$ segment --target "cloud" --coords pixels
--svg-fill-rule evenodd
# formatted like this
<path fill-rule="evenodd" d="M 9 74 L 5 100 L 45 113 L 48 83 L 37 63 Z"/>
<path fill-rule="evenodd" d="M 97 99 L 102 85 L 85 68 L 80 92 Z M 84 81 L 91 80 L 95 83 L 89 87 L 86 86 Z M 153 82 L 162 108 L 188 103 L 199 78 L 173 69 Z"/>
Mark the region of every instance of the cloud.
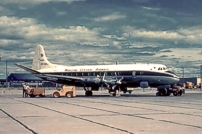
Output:
<path fill-rule="evenodd" d="M 94 28 L 90 29 L 84 26 L 71 26 L 64 28 L 55 28 L 49 27 L 43 24 L 38 23 L 35 19 L 29 18 L 21 18 L 13 17 L 1 16 L 0 19 L 0 35 L 5 38 L 4 39 L 4 43 L 6 39 L 7 39 L 9 43 L 10 37 L 14 37 L 18 36 L 19 40 L 25 40 L 28 42 L 48 42 L 46 43 L 53 42 L 64 42 L 68 43 L 72 42 L 76 43 L 87 44 L 90 42 L 96 45 L 100 45 L 105 44 L 111 40 L 100 36 L 100 32 L 104 29 L 100 28 Z"/>
<path fill-rule="evenodd" d="M 161 9 L 159 8 L 154 8 L 150 7 L 142 6 L 143 9 L 154 11 L 159 11 Z"/>
<path fill-rule="evenodd" d="M 21 5 L 32 4 L 32 5 L 44 3 L 53 2 L 63 2 L 70 3 L 80 1 L 86 1 L 84 0 L 0 0 L 0 3 L 4 5 L 5 3 L 5 5 L 8 4 L 14 4 Z"/>
<path fill-rule="evenodd" d="M 184 42 L 182 43 L 196 44 L 200 44 L 202 41 L 202 25 L 198 25 L 200 26 L 196 26 L 188 28 L 181 28 L 174 30 L 161 31 L 157 30 L 158 31 L 152 30 L 154 31 L 141 28 L 140 29 L 135 27 L 129 26 L 125 26 L 121 29 L 123 29 L 123 36 L 127 38 L 143 38 L 147 40 L 149 39 L 150 41 L 153 40 L 162 40 L 171 42 L 175 43 Z"/>
<path fill-rule="evenodd" d="M 154 56 L 160 57 L 161 56 L 167 56 L 169 58 L 177 58 L 181 60 L 182 61 L 192 60 L 193 61 L 200 60 L 201 58 L 199 54 L 201 51 L 200 49 L 194 48 L 186 49 L 188 48 L 169 48 L 171 49 L 162 50 Z"/>
<path fill-rule="evenodd" d="M 147 3 L 151 1 L 149 0 L 133 0 L 134 2 L 141 3 Z"/>
<path fill-rule="evenodd" d="M 112 21 L 125 18 L 127 16 L 123 15 L 122 15 L 118 13 L 113 13 L 108 15 L 95 18 L 94 21 L 99 22 L 103 22 Z"/>

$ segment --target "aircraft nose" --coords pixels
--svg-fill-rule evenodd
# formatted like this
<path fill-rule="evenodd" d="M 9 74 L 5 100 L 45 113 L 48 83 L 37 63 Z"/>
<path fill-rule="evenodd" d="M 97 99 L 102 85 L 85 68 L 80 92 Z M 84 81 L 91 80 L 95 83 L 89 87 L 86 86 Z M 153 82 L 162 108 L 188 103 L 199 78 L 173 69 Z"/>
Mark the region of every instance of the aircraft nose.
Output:
<path fill-rule="evenodd" d="M 175 75 L 176 76 L 174 76 L 177 82 L 181 81 L 180 80 L 180 78 L 179 77 Z"/>

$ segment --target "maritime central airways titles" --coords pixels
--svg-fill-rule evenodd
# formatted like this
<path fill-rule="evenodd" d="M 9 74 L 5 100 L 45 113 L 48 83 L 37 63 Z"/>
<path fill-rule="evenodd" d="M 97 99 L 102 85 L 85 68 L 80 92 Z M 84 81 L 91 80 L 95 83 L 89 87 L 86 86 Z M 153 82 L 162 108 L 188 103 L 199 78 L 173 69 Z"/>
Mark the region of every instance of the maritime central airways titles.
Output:
<path fill-rule="evenodd" d="M 66 72 L 72 72 L 73 71 L 78 72 L 82 72 L 95 71 L 108 71 L 110 69 L 106 68 L 96 68 L 95 70 L 93 69 L 87 69 L 81 68 L 79 69 L 65 69 Z"/>

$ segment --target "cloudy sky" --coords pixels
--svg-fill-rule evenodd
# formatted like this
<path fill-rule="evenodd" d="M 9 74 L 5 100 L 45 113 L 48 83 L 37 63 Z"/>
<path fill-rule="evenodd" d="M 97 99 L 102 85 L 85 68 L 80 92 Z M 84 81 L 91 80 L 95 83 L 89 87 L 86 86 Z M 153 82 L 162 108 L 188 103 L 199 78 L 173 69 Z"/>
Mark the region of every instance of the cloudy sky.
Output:
<path fill-rule="evenodd" d="M 44 47 L 48 58 L 53 63 L 68 65 L 101 64 L 114 64 L 116 60 L 120 63 L 133 63 L 138 62 L 161 63 L 166 65 L 180 76 L 182 76 L 182 67 L 185 67 L 185 76 L 200 76 L 200 66 L 202 62 L 202 2 L 201 0 L 113 0 L 0 0 L 0 51 L 1 61 L 8 61 L 8 73 L 23 71 L 12 64 L 19 63 L 31 67 L 32 59 L 36 45 L 41 43 Z M 0 62 L 0 75 L 5 75 L 5 62 Z"/>

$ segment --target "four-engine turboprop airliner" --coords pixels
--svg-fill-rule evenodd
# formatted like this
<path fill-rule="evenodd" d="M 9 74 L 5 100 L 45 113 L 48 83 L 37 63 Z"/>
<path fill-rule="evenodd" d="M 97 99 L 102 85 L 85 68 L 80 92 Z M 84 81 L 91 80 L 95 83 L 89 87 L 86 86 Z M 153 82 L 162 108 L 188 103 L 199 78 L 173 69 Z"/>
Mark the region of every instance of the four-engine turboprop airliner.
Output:
<path fill-rule="evenodd" d="M 15 65 L 45 80 L 50 81 L 61 84 L 72 85 L 77 86 L 84 87 L 85 92 L 86 96 L 92 96 L 92 91 L 98 91 L 100 87 L 102 88 L 103 86 L 108 88 L 110 93 L 115 90 L 120 90 L 126 92 L 128 87 L 142 87 L 140 88 L 156 87 L 158 90 L 157 94 L 166 95 L 170 95 L 165 90 L 171 87 L 171 85 L 176 83 L 179 81 L 179 77 L 174 74 L 173 72 L 169 71 L 165 65 L 159 64 L 144 63 L 126 64 L 102 65 L 96 65 L 74 66 L 66 66 L 54 64 L 51 63 L 47 60 L 44 49 L 42 45 L 37 45 L 35 52 L 34 58 L 33 59 L 32 68 L 29 68 L 22 65 L 17 64 Z"/>

